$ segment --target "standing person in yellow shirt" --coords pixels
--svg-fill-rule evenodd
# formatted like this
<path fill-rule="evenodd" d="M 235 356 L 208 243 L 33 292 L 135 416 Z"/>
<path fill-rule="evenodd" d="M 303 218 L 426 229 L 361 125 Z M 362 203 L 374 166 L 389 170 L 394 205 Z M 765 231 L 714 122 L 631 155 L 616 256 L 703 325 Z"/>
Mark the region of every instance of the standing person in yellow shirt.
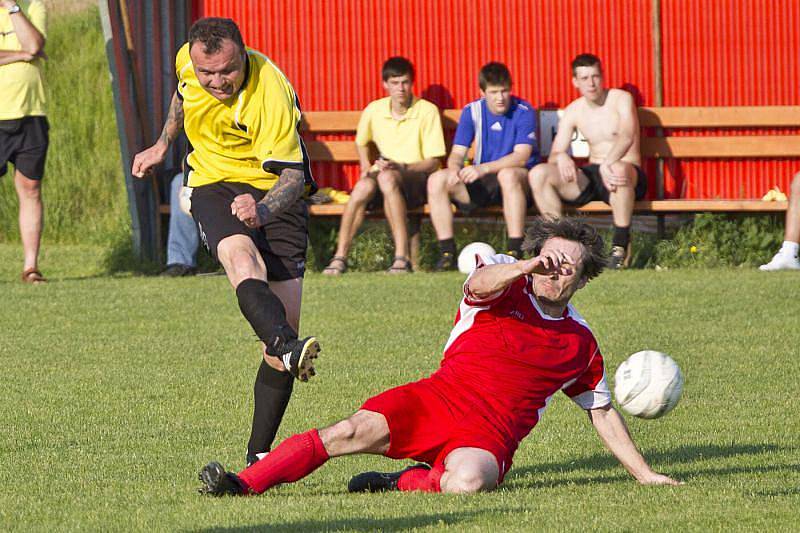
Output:
<path fill-rule="evenodd" d="M 310 172 L 309 160 L 298 130 L 301 117 L 298 97 L 282 72 L 262 53 L 245 47 L 239 28 L 231 19 L 205 18 L 196 21 L 189 31 L 188 42 L 176 53 L 177 86 L 161 136 L 154 145 L 134 156 L 132 174 L 140 178 L 164 160 L 170 144 L 183 128 L 191 146 L 184 162 L 187 185 L 192 188 L 191 213 L 199 229 L 202 242 L 221 263 L 236 294 L 240 310 L 263 344 L 262 359 L 254 387 L 254 412 L 246 462 L 251 465 L 268 452 L 289 401 L 295 379 L 306 381 L 315 374 L 313 362 L 321 347 L 314 336 L 298 339 L 299 325 L 308 231 L 308 210 L 303 196 L 317 189 Z"/>
<path fill-rule="evenodd" d="M 411 272 L 409 241 L 406 223 L 407 210 L 422 206 L 426 202 L 427 177 L 440 167 L 440 158 L 446 154 L 439 110 L 433 103 L 414 96 L 412 89 L 414 78 L 414 67 L 408 59 L 401 57 L 391 57 L 382 66 L 383 85 L 388 96 L 371 102 L 363 111 L 359 122 L 355 141 L 360 163 L 361 175 L 352 192 L 341 221 L 336 253 L 323 273 L 333 275 L 345 273 L 347 266 L 347 256 L 356 232 L 362 223 L 367 208 L 382 206 L 390 226 L 395 246 L 395 255 L 389 270 L 390 274 Z M 369 142 L 376 144 L 379 154 L 375 161 L 370 161 Z"/>
<path fill-rule="evenodd" d="M 49 141 L 48 136 L 49 125 L 46 118 L 42 68 L 46 31 L 46 10 L 42 1 L 34 0 L 16 2 L 12 0 L 0 0 L 0 93 L 2 100 L 0 107 L 0 177 L 6 174 L 9 162 L 15 166 L 14 181 L 19 200 L 19 223 L 24 255 L 22 281 L 28 283 L 42 283 L 46 281 L 38 268 L 38 259 L 43 220 L 43 206 L 41 196 L 41 185 Z"/>

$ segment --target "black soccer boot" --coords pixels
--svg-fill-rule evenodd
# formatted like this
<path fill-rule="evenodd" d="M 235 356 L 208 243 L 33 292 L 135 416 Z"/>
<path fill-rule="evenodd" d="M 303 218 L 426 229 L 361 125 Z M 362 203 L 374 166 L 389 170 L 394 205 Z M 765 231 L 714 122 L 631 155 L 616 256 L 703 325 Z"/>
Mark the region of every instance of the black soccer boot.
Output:
<path fill-rule="evenodd" d="M 226 472 L 223 466 L 217 462 L 211 462 L 202 468 L 198 477 L 203 484 L 198 490 L 200 494 L 205 494 L 215 496 L 238 495 L 243 495 L 247 494 L 246 488 L 237 475 L 231 472 Z"/>
<path fill-rule="evenodd" d="M 292 376 L 301 381 L 306 382 L 316 374 L 314 367 L 314 361 L 319 355 L 321 349 L 316 337 L 311 336 L 303 339 L 289 339 L 285 340 L 277 338 L 266 349 L 267 355 L 279 358 L 283 363 L 287 370 Z"/>
<path fill-rule="evenodd" d="M 439 272 L 452 270 L 456 270 L 456 262 L 455 255 L 449 252 L 443 252 L 440 256 L 437 262 L 434 267 L 434 271 Z"/>
<path fill-rule="evenodd" d="M 348 492 L 378 492 L 398 490 L 397 484 L 401 475 L 410 470 L 420 468 L 430 471 L 430 466 L 425 464 L 416 464 L 394 473 L 385 473 L 373 471 L 359 474 L 350 479 L 348 486 Z"/>

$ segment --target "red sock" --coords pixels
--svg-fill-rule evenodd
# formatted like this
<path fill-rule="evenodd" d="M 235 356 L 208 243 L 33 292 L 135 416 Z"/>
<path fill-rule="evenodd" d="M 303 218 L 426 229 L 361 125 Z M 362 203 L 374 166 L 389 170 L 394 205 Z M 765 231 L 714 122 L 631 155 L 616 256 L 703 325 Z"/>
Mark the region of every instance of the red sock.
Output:
<path fill-rule="evenodd" d="M 444 465 L 438 465 L 430 470 L 421 467 L 409 470 L 402 474 L 398 481 L 397 487 L 401 491 L 441 492 L 440 484 L 440 480 L 444 472 Z"/>
<path fill-rule="evenodd" d="M 239 473 L 238 477 L 246 484 L 250 491 L 259 494 L 278 484 L 296 481 L 308 475 L 326 462 L 329 458 L 317 430 L 313 429 L 305 433 L 292 436 L 284 441 L 264 458 Z"/>

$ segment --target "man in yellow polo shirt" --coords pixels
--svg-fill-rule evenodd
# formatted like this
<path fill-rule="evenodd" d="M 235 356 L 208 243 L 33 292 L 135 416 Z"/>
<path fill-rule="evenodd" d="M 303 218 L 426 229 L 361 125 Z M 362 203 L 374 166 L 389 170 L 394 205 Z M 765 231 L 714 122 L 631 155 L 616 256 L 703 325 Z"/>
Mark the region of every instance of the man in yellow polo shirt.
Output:
<path fill-rule="evenodd" d="M 355 140 L 361 168 L 361 177 L 353 189 L 341 221 L 336 253 L 323 273 L 334 275 L 344 273 L 347 267 L 347 255 L 356 232 L 363 221 L 366 208 L 382 206 L 390 226 L 395 246 L 395 254 L 389 273 L 406 273 L 411 271 L 408 233 L 406 223 L 407 209 L 422 206 L 426 200 L 426 184 L 428 176 L 440 167 L 440 158 L 446 154 L 439 110 L 434 104 L 413 95 L 414 68 L 410 61 L 402 57 L 392 57 L 385 62 L 382 69 L 383 86 L 388 96 L 372 102 L 362 112 Z M 371 141 L 376 146 L 380 154 L 374 163 L 370 161 L 368 145 Z"/>
<path fill-rule="evenodd" d="M 238 27 L 231 19 L 207 18 L 198 20 L 190 29 L 188 42 L 177 52 L 176 69 L 178 84 L 161 137 L 153 146 L 134 156 L 132 175 L 142 177 L 165 158 L 169 145 L 183 128 L 191 145 L 184 164 L 187 183 L 192 188 L 191 211 L 205 245 L 223 266 L 236 295 L 240 309 L 263 344 L 263 356 L 254 387 L 255 401 L 252 430 L 246 458 L 249 465 L 268 452 L 288 403 L 295 379 L 305 381 L 315 374 L 313 363 L 320 349 L 315 336 L 297 339 L 308 233 L 308 209 L 302 197 L 316 188 L 311 176 L 308 157 L 297 129 L 301 116 L 297 95 L 284 75 L 265 55 L 245 47 Z"/>
<path fill-rule="evenodd" d="M 42 68 L 46 30 L 46 11 L 43 2 L 35 0 L 17 2 L 10 0 L 0 0 L 0 102 L 0 176 L 5 175 L 10 161 L 15 167 L 14 181 L 19 201 L 19 223 L 24 256 L 22 282 L 38 284 L 46 281 L 38 268 L 38 257 L 43 221 L 43 206 L 41 196 L 41 182 L 44 172 L 46 155 L 49 142 L 48 135 L 49 126 L 46 118 Z"/>

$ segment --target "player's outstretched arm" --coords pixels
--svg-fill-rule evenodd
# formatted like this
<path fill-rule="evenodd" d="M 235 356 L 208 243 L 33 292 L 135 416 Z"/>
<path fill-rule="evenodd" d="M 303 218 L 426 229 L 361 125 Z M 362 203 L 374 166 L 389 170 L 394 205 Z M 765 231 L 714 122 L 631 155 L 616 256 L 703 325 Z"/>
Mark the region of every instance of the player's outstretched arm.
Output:
<path fill-rule="evenodd" d="M 169 147 L 183 127 L 184 114 L 182 104 L 175 91 L 172 98 L 167 118 L 161 134 L 159 138 L 154 145 L 139 153 L 134 158 L 132 169 L 132 175 L 138 178 L 142 178 L 155 166 L 164 161 Z"/>
<path fill-rule="evenodd" d="M 523 276 L 535 273 L 544 275 L 558 273 L 566 275 L 571 274 L 575 262 L 568 254 L 555 250 L 550 250 L 532 258 L 511 263 L 489 265 L 476 270 L 469 279 L 467 286 L 469 293 L 479 299 L 486 299 L 501 291 L 518 279 Z"/>
<path fill-rule="evenodd" d="M 677 485 L 681 483 L 667 476 L 658 473 L 652 470 L 633 442 L 623 418 L 614 407 L 610 405 L 587 411 L 590 419 L 599 436 L 605 445 L 633 477 L 642 484 L 663 485 Z"/>

